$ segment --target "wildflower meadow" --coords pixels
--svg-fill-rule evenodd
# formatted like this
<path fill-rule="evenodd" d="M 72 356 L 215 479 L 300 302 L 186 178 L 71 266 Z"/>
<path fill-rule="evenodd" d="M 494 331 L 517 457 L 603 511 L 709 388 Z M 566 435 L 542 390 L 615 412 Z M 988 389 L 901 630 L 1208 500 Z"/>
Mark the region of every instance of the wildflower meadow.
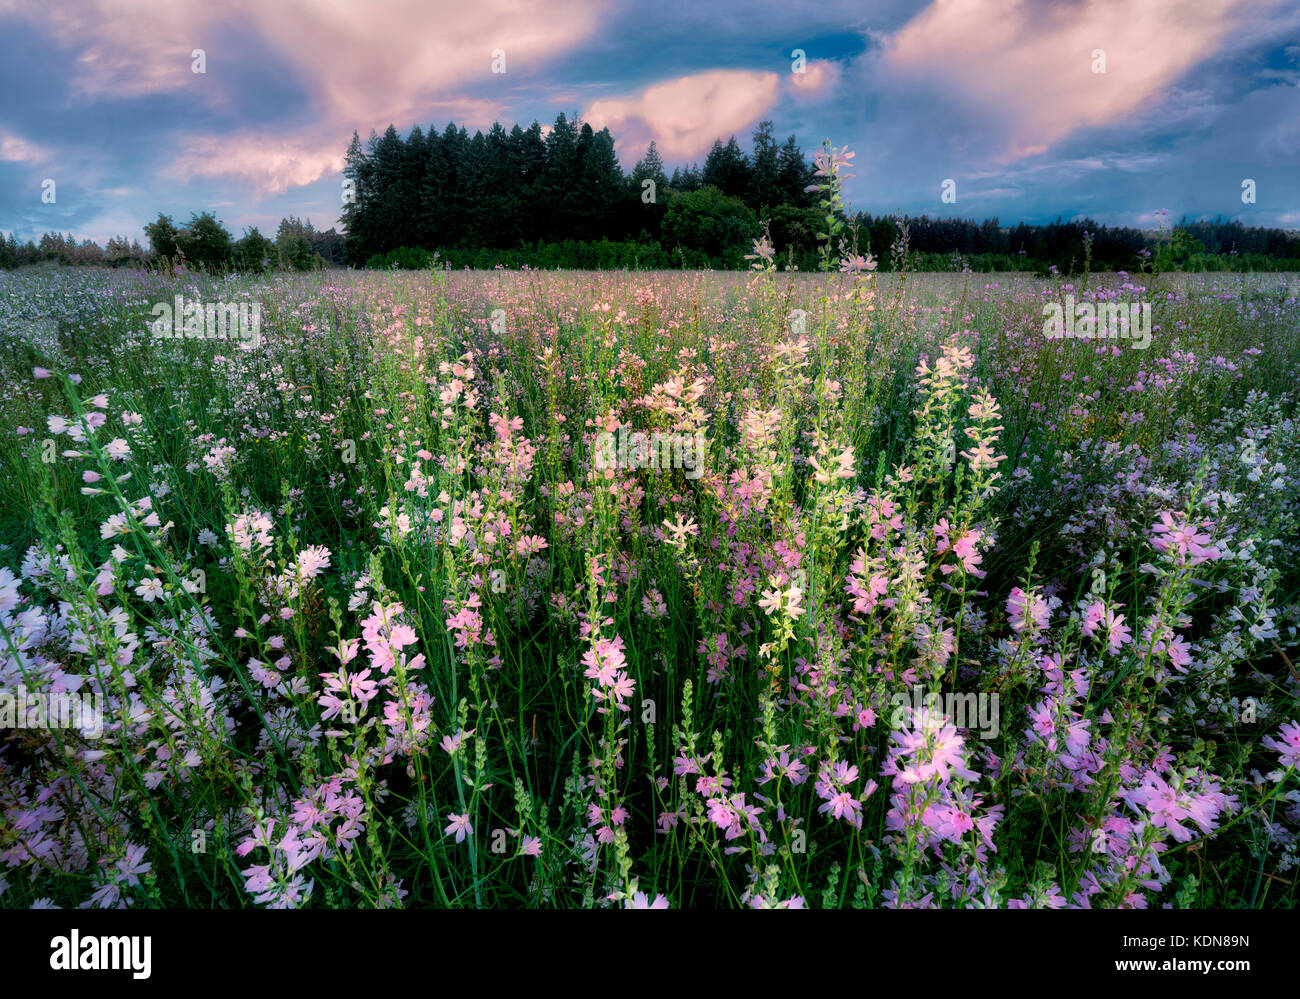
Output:
<path fill-rule="evenodd" d="M 1300 6 L 1274 0 L 830 0 L 826 2 L 574 0 L 0 0 L 0 828 L 0 961 L 14 997 L 114 987 L 260 992 L 485 986 L 505 992 L 585 979 L 650 988 L 700 973 L 669 958 L 687 941 L 776 991 L 808 962 L 717 933 L 757 909 L 817 910 L 885 972 L 906 968 L 923 988 L 1174 988 L 1208 977 L 1219 992 L 1291 977 L 1287 912 L 1300 909 Z M 602 948 L 587 921 L 623 909 L 667 910 Z"/>
<path fill-rule="evenodd" d="M 1095 274 L 1072 277 L 884 272 L 828 240 L 821 272 L 779 272 L 764 238 L 748 272 L 333 271 L 260 275 L 81 269 L 0 274 L 0 691 L 0 904 L 7 908 L 1288 908 L 1295 905 L 1300 815 L 1300 422 L 1300 285 L 1294 275 Z M 1075 303 L 1149 307 L 1149 337 L 1045 335 L 1044 315 Z M 822 154 L 825 198 L 833 201 L 838 155 Z"/>

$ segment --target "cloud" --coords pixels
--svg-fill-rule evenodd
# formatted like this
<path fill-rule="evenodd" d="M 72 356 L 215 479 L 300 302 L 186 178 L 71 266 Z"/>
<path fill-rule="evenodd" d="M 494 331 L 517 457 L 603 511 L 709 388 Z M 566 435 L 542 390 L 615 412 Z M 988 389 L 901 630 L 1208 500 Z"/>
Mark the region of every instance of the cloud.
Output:
<path fill-rule="evenodd" d="M 1279 118 L 1273 122 L 1271 127 L 1262 124 L 1255 150 L 1260 161 L 1270 164 L 1288 165 L 1293 169 L 1300 157 L 1300 85 L 1295 85 L 1278 94 L 1274 103 L 1279 104 Z"/>
<path fill-rule="evenodd" d="M 178 89 L 192 76 L 190 53 L 209 32 L 208 25 L 217 19 L 217 11 L 189 0 L 157 5 L 137 0 L 89 0 L 75 5 L 35 5 L 18 0 L 0 0 L 0 14 L 28 20 L 32 26 L 55 39 L 60 45 L 73 51 L 66 65 L 59 67 L 77 97 L 108 96 L 128 98 Z"/>
<path fill-rule="evenodd" d="M 231 177 L 251 182 L 259 192 L 274 192 L 314 180 L 333 167 L 354 128 L 364 134 L 389 122 L 428 122 L 430 112 L 486 123 L 504 110 L 512 88 L 541 72 L 544 64 L 587 40 L 599 27 L 605 0 L 478 0 L 474 3 L 418 0 L 234 0 L 218 5 L 206 0 L 87 0 L 75 11 L 0 0 L 0 14 L 24 18 L 69 51 L 67 81 L 74 100 L 107 102 L 177 93 L 226 118 L 246 119 L 259 76 L 266 76 L 265 54 L 300 87 L 310 103 L 303 116 L 313 124 L 296 130 L 280 120 L 258 134 L 219 137 L 216 129 L 199 127 L 178 140 L 184 151 L 165 171 L 168 176 Z M 192 72 L 192 50 L 204 49 L 206 73 Z M 505 74 L 493 73 L 493 52 L 505 51 Z M 9 152 L 28 149 L 11 143 Z"/>
<path fill-rule="evenodd" d="M 1253 222 L 1294 217 L 1298 201 L 1294 167 L 1300 149 L 1300 5 L 1278 0 L 826 0 L 813 9 L 740 0 L 660 0 L 653 12 L 623 0 L 225 0 L 87 0 L 42 6 L 27 0 L 0 0 L 0 77 L 26 99 L 9 103 L 0 118 L 0 215 L 34 233 L 87 218 L 99 234 L 155 213 L 228 206 L 232 225 L 282 214 L 327 218 L 338 209 L 341 159 L 351 132 L 463 123 L 471 133 L 496 121 L 549 121 L 559 109 L 612 128 L 625 169 L 655 140 L 670 165 L 703 158 L 715 137 L 746 140 L 754 122 L 769 117 L 810 151 L 824 135 L 859 152 L 848 195 L 872 212 L 996 214 L 1035 220 L 1087 211 L 1100 221 L 1123 221 L 1154 204 L 1193 214 L 1241 210 L 1239 180 L 1259 182 Z M 59 179 L 59 206 L 43 206 L 32 192 L 47 173 Z M 942 179 L 956 178 L 962 201 L 954 206 L 940 201 Z M 800 47 L 811 57 L 803 74 L 791 75 L 790 53 Z M 491 73 L 493 49 L 505 50 L 508 73 Z M 195 47 L 206 51 L 206 75 L 190 72 Z M 1092 74 L 1093 49 L 1106 50 L 1106 74 Z"/>
<path fill-rule="evenodd" d="M 728 136 L 757 121 L 780 97 L 780 78 L 777 73 L 739 70 L 713 70 L 656 84 L 636 96 L 596 100 L 584 111 L 584 118 L 596 128 L 608 126 L 618 139 L 620 158 L 627 167 L 654 140 L 661 155 L 669 159 L 684 159 L 705 154 L 716 138 Z"/>
<path fill-rule="evenodd" d="M 510 73 L 536 70 L 541 62 L 580 44 L 598 28 L 601 0 L 479 0 L 471 5 L 445 0 L 370 0 L 364 5 L 351 0 L 233 0 L 216 6 L 207 0 L 88 0 L 76 11 L 50 7 L 35 8 L 18 0 L 0 0 L 0 12 L 24 17 L 76 52 L 69 75 L 77 93 L 87 96 L 131 97 L 182 90 L 195 83 L 191 54 L 196 48 L 206 51 L 206 84 L 220 84 L 223 66 L 238 56 L 233 26 L 252 35 L 311 83 L 324 106 L 339 113 L 372 115 L 382 108 L 406 105 L 478 82 L 508 80 Z M 492 52 L 499 48 L 507 54 L 506 74 L 492 74 Z"/>
<path fill-rule="evenodd" d="M 52 155 L 49 150 L 12 133 L 0 129 L 0 161 L 27 163 L 36 163 L 48 160 Z"/>
<path fill-rule="evenodd" d="M 1078 128 L 1110 124 L 1155 102 L 1170 85 L 1199 62 L 1217 52 L 1229 36 L 1277 0 L 1080 0 L 1066 5 L 1045 0 L 937 0 L 890 39 L 879 63 L 881 73 L 896 82 L 916 81 L 932 85 L 965 111 L 985 119 L 1002 162 L 1040 153 Z M 1105 72 L 1093 72 L 1103 54 Z"/>
<path fill-rule="evenodd" d="M 821 97 L 834 88 L 839 79 L 841 70 L 838 63 L 826 60 L 815 60 L 808 62 L 803 73 L 790 73 L 789 80 L 794 95 L 799 98 L 810 99 Z"/>
<path fill-rule="evenodd" d="M 270 140 L 258 135 L 195 136 L 186 141 L 186 147 L 178 157 L 162 171 L 162 176 L 186 182 L 196 177 L 228 177 L 244 182 L 259 197 L 312 183 L 329 172 L 340 172 L 345 162 L 337 141 L 315 146 L 282 140 Z"/>

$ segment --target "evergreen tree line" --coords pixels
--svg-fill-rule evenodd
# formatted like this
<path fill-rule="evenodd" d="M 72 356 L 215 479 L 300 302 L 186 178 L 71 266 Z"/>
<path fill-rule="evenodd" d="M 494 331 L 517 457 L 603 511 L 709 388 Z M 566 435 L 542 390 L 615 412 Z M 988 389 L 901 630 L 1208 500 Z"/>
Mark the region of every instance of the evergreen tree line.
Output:
<path fill-rule="evenodd" d="M 860 212 L 854 219 L 861 243 L 886 261 L 898 258 L 905 243 L 907 251 L 934 265 L 936 257 L 959 258 L 982 270 L 1040 270 L 1081 271 L 1086 264 L 1095 270 L 1134 270 L 1145 260 L 1162 270 L 1300 269 L 1300 233 L 1246 226 L 1219 218 L 1194 223 L 1185 217 L 1165 236 L 1125 227 L 1108 227 L 1087 219 L 1065 222 L 1060 219 L 1046 225 L 1021 224 L 1004 230 L 997 219 L 983 220 L 876 217 Z"/>
<path fill-rule="evenodd" d="M 751 153 L 744 153 L 734 137 L 716 140 L 703 165 L 676 168 L 670 178 L 654 142 L 626 176 L 619 166 L 610 132 L 560 115 L 546 134 L 537 121 L 527 128 L 494 124 L 485 135 L 450 122 L 441 133 L 414 128 L 404 141 L 391 124 L 381 137 L 372 132 L 365 146 L 355 132 L 346 152 L 345 176 L 352 185 L 341 216 L 347 232 L 347 261 L 359 265 L 403 248 L 436 251 L 522 248 L 557 242 L 633 241 L 647 247 L 661 240 L 729 266 L 735 251 L 747 252 L 760 230 L 759 218 L 779 219 L 791 229 L 816 229 L 815 196 L 807 192 L 813 173 L 793 135 L 778 146 L 771 121 L 760 122 L 753 134 Z"/>
<path fill-rule="evenodd" d="M 70 233 L 65 235 L 52 232 L 44 234 L 38 242 L 18 243 L 13 233 L 0 233 L 0 268 L 10 269 L 44 261 L 53 261 L 66 265 L 99 266 L 142 266 L 149 256 L 138 242 L 116 237 L 109 238 L 104 248 L 88 238 L 78 243 Z"/>
<path fill-rule="evenodd" d="M 355 131 L 346 153 L 345 176 L 352 186 L 343 213 L 348 263 L 371 267 L 476 266 L 746 267 L 743 257 L 766 224 L 782 262 L 811 269 L 823 220 L 808 187 L 814 175 L 793 135 L 778 146 L 770 120 L 757 125 L 747 154 L 735 140 L 715 140 L 703 166 L 678 167 L 669 178 L 654 142 L 627 176 L 620 171 L 610 133 L 560 115 L 546 135 L 536 121 L 527 129 L 494 123 L 486 135 L 449 123 L 441 133 L 414 128 L 404 141 L 392 125 L 363 144 Z M 996 217 L 985 221 L 858 215 L 846 221 L 858 253 L 872 252 L 881 268 L 1012 270 L 1134 270 L 1148 263 L 1161 269 L 1293 269 L 1300 266 L 1300 235 L 1221 220 L 1194 223 L 1185 219 L 1167 236 L 1085 220 L 1003 228 Z"/>
<path fill-rule="evenodd" d="M 917 270 L 1035 271 L 1134 270 L 1149 264 L 1161 271 L 1300 270 L 1300 236 L 1282 230 L 1246 227 L 1232 221 L 1179 222 L 1166 237 L 1122 227 L 1110 228 L 1087 220 L 1000 228 L 997 218 L 981 221 L 859 214 L 846 221 L 858 252 L 872 252 L 881 271 L 902 265 Z M 642 231 L 634 241 L 555 239 L 511 247 L 458 245 L 433 251 L 404 244 L 385 253 L 370 254 L 369 267 L 419 269 L 431 266 L 612 269 L 744 268 L 743 252 L 759 228 L 757 215 L 741 198 L 727 197 L 714 185 L 700 186 L 702 170 L 689 168 L 675 171 L 667 189 L 674 204 L 661 220 L 659 240 Z M 145 227 L 151 248 L 113 236 L 103 249 L 88 238 L 78 243 L 71 234 L 45 233 L 38 243 L 19 244 L 13 234 L 0 234 L 0 269 L 49 262 L 67 265 L 120 267 L 184 265 L 212 270 L 310 269 L 347 263 L 351 256 L 344 236 L 333 229 L 323 232 L 292 216 L 282 221 L 273 241 L 251 227 L 237 241 L 210 212 L 179 227 L 165 214 Z M 764 213 L 782 260 L 812 270 L 818 212 L 785 204 Z"/>
<path fill-rule="evenodd" d="M 344 203 L 341 219 L 346 234 L 291 217 L 282 220 L 273 241 L 251 226 L 237 240 L 210 211 L 179 225 L 165 213 L 144 227 L 151 251 L 114 236 L 103 249 L 91 241 L 47 232 L 38 245 L 0 236 L 0 268 L 43 262 L 108 266 L 186 266 L 212 270 L 310 269 L 334 265 L 397 267 L 739 268 L 766 226 L 782 265 L 815 270 L 818 236 L 826 221 L 810 191 L 814 173 L 793 135 L 778 145 L 771 120 L 757 124 L 747 153 L 734 138 L 715 140 L 703 164 L 678 167 L 669 175 L 654 142 L 626 176 L 619 167 L 611 132 L 559 115 L 547 133 L 535 120 L 528 128 L 493 125 L 485 135 L 450 122 L 442 132 L 415 127 L 404 141 L 392 125 L 363 145 L 355 131 L 346 153 Z M 1161 270 L 1300 270 L 1300 233 L 1245 226 L 1222 219 L 1194 222 L 1183 218 L 1168 234 L 1100 225 L 1089 219 L 1003 228 L 998 221 L 858 214 L 844 220 L 846 249 L 873 255 L 880 269 L 1027 271 L 1135 270 L 1149 265 Z"/>
<path fill-rule="evenodd" d="M 7 269 L 50 261 L 66 265 L 157 267 L 181 265 L 212 271 L 259 271 L 275 269 L 307 270 L 345 264 L 344 237 L 334 229 L 319 232 L 310 222 L 291 216 L 281 221 L 274 241 L 262 235 L 256 227 L 247 228 L 242 237 L 236 240 L 214 214 L 192 214 L 189 222 L 177 226 L 170 216 L 160 213 L 157 219 L 143 227 L 151 245 L 148 253 L 136 242 L 112 236 L 103 249 L 88 238 L 78 245 L 70 234 L 46 233 L 38 243 L 19 244 L 13 234 L 0 234 L 0 268 Z"/>

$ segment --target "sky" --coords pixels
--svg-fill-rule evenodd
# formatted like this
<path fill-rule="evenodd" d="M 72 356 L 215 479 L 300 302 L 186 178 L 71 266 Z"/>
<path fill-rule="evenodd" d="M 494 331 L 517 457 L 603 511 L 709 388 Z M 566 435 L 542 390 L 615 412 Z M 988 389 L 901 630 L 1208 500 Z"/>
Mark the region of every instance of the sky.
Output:
<path fill-rule="evenodd" d="M 771 118 L 778 141 L 793 133 L 809 157 L 827 139 L 856 153 L 846 198 L 857 211 L 1035 222 L 1088 217 L 1102 224 L 1155 228 L 1157 209 L 1176 219 L 1220 216 L 1251 224 L 1300 230 L 1300 3 L 1295 0 L 824 0 L 805 5 L 727 0 L 55 0 L 0 0 L 0 230 L 24 240 L 55 230 L 104 243 L 113 234 L 144 240 L 142 227 L 161 211 L 184 223 L 194 212 L 213 211 L 237 237 L 250 225 L 271 236 L 284 215 L 308 218 L 321 230 L 338 223 L 344 153 L 351 135 L 460 123 L 486 132 L 492 122 L 548 125 L 560 111 L 611 130 L 622 167 L 629 171 L 653 139 L 669 167 L 703 161 L 714 138 L 734 136 L 747 151 L 755 123 Z M 1247 180 L 1254 181 L 1254 203 L 1242 199 Z"/>

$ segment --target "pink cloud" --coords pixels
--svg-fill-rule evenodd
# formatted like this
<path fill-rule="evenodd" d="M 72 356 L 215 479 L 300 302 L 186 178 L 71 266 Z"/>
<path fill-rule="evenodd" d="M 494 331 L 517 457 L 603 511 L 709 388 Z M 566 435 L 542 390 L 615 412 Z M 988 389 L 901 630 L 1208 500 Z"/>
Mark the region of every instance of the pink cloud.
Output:
<path fill-rule="evenodd" d="M 797 98 L 810 99 L 821 97 L 834 87 L 840 78 L 841 72 L 839 64 L 832 61 L 817 60 L 808 62 L 803 73 L 791 73 L 788 78 L 794 94 Z"/>
<path fill-rule="evenodd" d="M 1263 6 L 1274 6 L 1278 0 L 1153 0 L 1084 0 L 1065 6 L 1019 0 L 937 0 L 888 40 L 879 69 L 891 79 L 941 85 L 956 100 L 988 114 L 1001 131 L 1001 158 L 1006 161 L 1040 153 L 1077 128 L 1111 123 L 1147 107 L 1184 73 L 1215 51 Z M 1094 72 L 1098 50 L 1104 51 L 1105 73 Z"/>
<path fill-rule="evenodd" d="M 0 161 L 32 163 L 41 162 L 48 159 L 51 154 L 48 150 L 15 134 L 0 130 Z"/>
<path fill-rule="evenodd" d="M 127 97 L 198 87 L 197 95 L 219 91 L 222 60 L 228 53 L 220 46 L 232 24 L 253 36 L 309 85 L 315 98 L 335 112 L 370 116 L 433 98 L 446 98 L 467 83 L 510 79 L 510 74 L 535 70 L 545 60 L 579 45 L 597 29 L 604 0 L 478 0 L 474 3 L 411 0 L 279 0 L 233 0 L 217 5 L 205 0 L 87 0 L 75 11 L 0 0 L 0 12 L 23 17 L 77 51 L 70 76 L 73 87 L 81 94 Z M 493 51 L 506 52 L 506 75 L 492 74 Z M 192 50 L 204 49 L 207 73 L 192 72 Z"/>
<path fill-rule="evenodd" d="M 725 137 L 757 121 L 780 97 L 780 78 L 777 73 L 736 70 L 713 70 L 656 84 L 635 96 L 596 100 L 585 111 L 583 117 L 596 128 L 608 126 L 618 138 L 620 158 L 628 167 L 654 140 L 662 156 L 672 159 L 695 157 L 705 154 L 716 137 Z"/>
<path fill-rule="evenodd" d="M 556 57 L 583 43 L 597 30 L 606 0 L 476 0 L 472 5 L 444 0 L 234 0 L 216 5 L 209 0 L 85 0 L 76 11 L 0 0 L 0 13 L 24 18 L 75 53 L 69 64 L 70 88 L 81 97 L 131 98 L 160 93 L 182 93 L 213 108 L 239 113 L 223 71 L 231 62 L 226 44 L 244 32 L 292 73 L 316 105 L 310 129 L 226 138 L 196 134 L 166 171 L 170 177 L 227 176 L 247 182 L 264 194 L 311 182 L 334 167 L 353 128 L 363 134 L 388 122 L 430 122 L 430 113 L 484 127 L 505 108 L 500 100 L 466 96 L 466 89 L 499 82 L 503 94 Z M 204 49 L 206 73 L 192 72 L 192 51 Z M 506 74 L 492 73 L 495 51 L 504 51 Z"/>
<path fill-rule="evenodd" d="M 80 96 L 106 95 L 128 98 L 179 89 L 193 79 L 190 52 L 203 46 L 221 12 L 190 0 L 155 5 L 145 0 L 90 0 L 68 5 L 38 5 L 16 0 L 0 0 L 0 13 L 24 19 L 75 53 L 61 71 L 66 74 L 73 92 Z"/>
<path fill-rule="evenodd" d="M 299 144 L 289 141 L 274 141 L 252 134 L 239 136 L 200 136 L 189 139 L 180 155 L 162 171 L 162 175 L 185 182 L 197 177 L 227 177 L 245 183 L 255 196 L 281 193 L 292 187 L 302 186 L 313 182 L 330 172 L 341 172 L 345 162 L 337 140 L 321 145 Z"/>

